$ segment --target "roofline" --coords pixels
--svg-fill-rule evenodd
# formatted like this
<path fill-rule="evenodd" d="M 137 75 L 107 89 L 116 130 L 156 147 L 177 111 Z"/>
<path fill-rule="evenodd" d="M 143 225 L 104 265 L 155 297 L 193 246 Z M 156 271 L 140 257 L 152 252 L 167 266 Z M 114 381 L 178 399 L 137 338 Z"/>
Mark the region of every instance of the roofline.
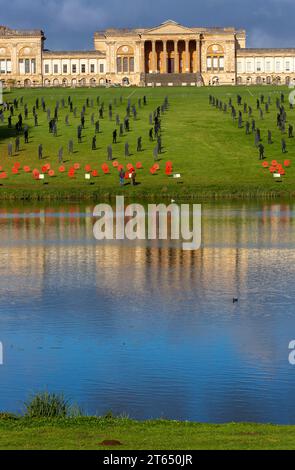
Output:
<path fill-rule="evenodd" d="M 247 55 L 249 52 L 249 54 L 258 53 L 266 54 L 271 53 L 295 53 L 295 47 L 293 48 L 241 48 L 237 49 L 237 55 L 239 55 L 241 53 Z"/>
<path fill-rule="evenodd" d="M 43 50 L 43 55 L 86 55 L 90 55 L 105 56 L 105 53 L 95 50 L 83 50 L 77 51 L 79 50 L 65 51 L 59 51 Z"/>
<path fill-rule="evenodd" d="M 0 37 L 19 37 L 26 36 L 37 37 L 41 37 L 45 38 L 45 36 L 43 30 L 39 29 L 30 30 L 28 29 L 22 29 L 20 30 L 16 29 L 12 29 L 8 27 L 4 26 L 0 26 Z"/>

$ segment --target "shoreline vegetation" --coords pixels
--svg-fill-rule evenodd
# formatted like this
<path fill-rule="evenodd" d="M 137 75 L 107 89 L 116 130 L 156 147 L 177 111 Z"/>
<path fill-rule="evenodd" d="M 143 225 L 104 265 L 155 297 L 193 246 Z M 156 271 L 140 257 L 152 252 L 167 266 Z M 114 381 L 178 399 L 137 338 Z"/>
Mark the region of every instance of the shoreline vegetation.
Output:
<path fill-rule="evenodd" d="M 24 413 L 20 415 L 10 413 L 0 412 L 0 450 L 108 450 L 203 450 L 207 449 L 216 450 L 295 449 L 295 426 L 251 423 L 232 423 L 220 424 L 198 423 L 186 421 L 169 420 L 164 418 L 138 421 L 123 415 L 117 417 L 110 412 L 102 416 L 86 416 L 79 407 L 65 398 L 63 394 L 57 394 L 46 391 L 33 395 L 24 405 Z"/>
<path fill-rule="evenodd" d="M 273 199 L 294 200 L 295 196 L 295 191 L 274 190 L 268 191 L 259 188 L 251 190 L 247 189 L 243 190 L 229 191 L 225 189 L 216 190 L 203 188 L 199 190 L 177 191 L 170 191 L 165 188 L 154 189 L 150 191 L 122 191 L 119 187 L 116 191 L 111 187 L 108 191 L 106 187 L 99 188 L 95 187 L 83 188 L 56 188 L 38 189 L 2 187 L 0 190 L 0 201 L 23 201 L 32 202 L 37 201 L 80 202 L 91 201 L 95 202 L 102 201 L 115 201 L 117 196 L 123 196 L 127 201 L 136 199 L 148 202 L 167 201 L 177 198 L 178 202 L 183 201 L 212 201 L 216 200 L 220 201 L 225 200 L 271 200 Z"/>
<path fill-rule="evenodd" d="M 295 139 L 290 138 L 276 127 L 277 101 L 283 93 L 288 125 L 295 124 L 295 109 L 289 109 L 288 102 L 289 89 L 285 87 L 265 86 L 252 86 L 250 95 L 248 87 L 222 87 L 137 89 L 91 89 L 87 88 L 71 89 L 14 89 L 4 94 L 4 100 L 13 103 L 16 99 L 19 104 L 12 117 L 12 128 L 8 127 L 9 110 L 4 112 L 4 120 L 0 125 L 0 174 L 6 174 L 0 181 L 0 201 L 14 200 L 37 201 L 87 201 L 110 200 L 122 194 L 128 199 L 135 198 L 151 201 L 167 199 L 192 200 L 248 199 L 278 199 L 295 197 L 295 166 L 292 160 L 295 153 Z M 252 116 L 260 130 L 265 159 L 263 163 L 275 161 L 283 165 L 286 158 L 290 164 L 282 178 L 276 180 L 259 159 L 259 153 L 254 141 L 254 132 L 247 135 L 245 129 L 249 115 L 237 103 L 238 94 L 242 99 L 242 103 L 252 107 Z M 158 171 L 151 172 L 157 138 L 150 139 L 151 117 L 167 98 L 169 105 L 160 112 L 162 152 L 157 155 Z M 242 123 L 232 119 L 229 108 L 226 113 L 209 104 L 209 94 L 225 104 L 231 99 L 236 109 L 242 111 Z M 112 165 L 116 162 L 126 168 L 129 162 L 136 170 L 136 183 L 134 187 L 127 178 L 124 186 L 120 187 L 118 169 Z M 14 128 L 20 112 L 23 117 L 23 125 L 28 126 L 29 138 L 26 144 L 21 133 L 19 150 L 14 149 L 17 135 Z M 57 106 L 57 130 L 55 136 L 48 131 L 48 111 L 53 115 Z M 136 110 L 136 114 L 131 113 L 129 120 L 130 128 L 119 135 L 119 123 L 124 122 L 128 106 Z M 42 166 L 50 165 L 52 176 L 45 174 L 44 180 L 33 179 L 32 169 L 42 172 Z M 77 128 L 80 123 L 80 110 L 85 110 L 85 126 L 82 130 L 81 143 L 77 142 Z M 268 111 L 261 116 L 256 106 L 257 100 L 262 99 L 270 101 Z M 283 136 L 287 142 L 287 153 L 282 155 L 281 142 Z M 88 166 L 95 175 L 86 181 L 84 174 Z M 172 161 L 173 173 L 169 175 L 165 170 L 166 163 Z M 39 106 L 37 110 L 38 122 L 36 127 L 33 112 L 37 100 Z M 69 178 L 68 171 L 77 164 L 79 169 Z M 111 143 L 114 130 L 118 132 L 117 143 Z M 61 153 L 63 158 L 64 174 L 59 171 Z M 267 138 L 268 128 L 272 133 L 272 142 L 268 145 Z M 73 152 L 68 154 L 68 143 L 73 139 Z M 108 148 L 112 144 L 112 161 L 108 160 Z M 41 143 L 43 147 L 41 160 L 38 159 L 38 149 Z M 129 157 L 124 156 L 125 144 L 129 144 Z M 98 118 L 100 123 L 98 134 L 93 124 Z M 75 113 L 71 111 L 67 101 L 70 96 Z M 137 147 L 138 137 L 143 137 L 140 151 Z M 101 166 L 107 164 L 110 171 L 105 174 Z M 96 139 L 95 149 L 90 147 L 94 135 Z M 98 112 L 103 104 L 104 108 L 103 119 Z M 8 156 L 10 143 L 12 147 L 12 156 Z M 180 174 L 181 178 L 173 178 L 173 174 Z M 143 106 L 144 95 L 147 102 Z M 28 109 L 25 117 L 25 105 Z M 44 111 L 40 103 L 44 103 Z"/>

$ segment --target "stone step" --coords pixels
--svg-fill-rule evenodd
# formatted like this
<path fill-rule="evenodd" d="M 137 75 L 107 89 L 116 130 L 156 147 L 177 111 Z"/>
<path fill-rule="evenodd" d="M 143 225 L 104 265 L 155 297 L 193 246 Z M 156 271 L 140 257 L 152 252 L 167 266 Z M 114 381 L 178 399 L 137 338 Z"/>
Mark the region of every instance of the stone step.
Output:
<path fill-rule="evenodd" d="M 203 85 L 203 81 L 202 77 L 200 73 L 172 73 L 162 74 L 158 73 L 156 74 L 142 74 L 142 81 L 148 86 L 190 86 Z"/>

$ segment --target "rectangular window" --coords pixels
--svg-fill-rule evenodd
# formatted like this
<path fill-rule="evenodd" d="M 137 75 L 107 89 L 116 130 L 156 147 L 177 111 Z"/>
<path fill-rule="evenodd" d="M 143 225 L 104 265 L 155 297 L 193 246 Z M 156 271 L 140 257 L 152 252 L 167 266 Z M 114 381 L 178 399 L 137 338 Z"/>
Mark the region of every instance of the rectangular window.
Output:
<path fill-rule="evenodd" d="M 11 60 L 7 60 L 6 67 L 7 73 L 11 73 L 12 71 L 12 69 Z"/>
<path fill-rule="evenodd" d="M 63 73 L 66 74 L 67 74 L 68 70 L 68 68 L 67 64 L 63 64 Z"/>
<path fill-rule="evenodd" d="M 104 73 L 104 64 L 100 64 L 100 73 Z"/>
<path fill-rule="evenodd" d="M 218 69 L 218 59 L 217 57 L 213 57 L 213 69 L 216 70 Z"/>
<path fill-rule="evenodd" d="M 94 64 L 90 64 L 90 73 L 95 73 L 95 65 Z"/>
<path fill-rule="evenodd" d="M 58 64 L 54 64 L 54 74 L 58 74 Z"/>
<path fill-rule="evenodd" d="M 251 62 L 247 62 L 246 67 L 247 72 L 252 72 L 252 63 Z"/>
<path fill-rule="evenodd" d="M 276 67 L 274 68 L 276 68 L 276 72 L 281 72 L 281 64 L 278 60 L 276 63 Z"/>
<path fill-rule="evenodd" d="M 259 62 L 257 62 L 256 68 L 257 72 L 261 72 L 261 63 Z"/>
<path fill-rule="evenodd" d="M 134 57 L 130 57 L 129 62 L 129 70 L 130 72 L 134 72 Z M 174 70 L 174 67 L 173 68 Z"/>
<path fill-rule="evenodd" d="M 29 74 L 30 72 L 30 59 L 25 59 L 25 74 Z"/>
<path fill-rule="evenodd" d="M 129 58 L 125 57 L 123 59 L 123 72 L 126 73 L 128 72 L 128 59 Z"/>
<path fill-rule="evenodd" d="M 72 64 L 72 73 L 75 74 L 76 74 L 77 68 L 76 64 Z"/>
<path fill-rule="evenodd" d="M 219 59 L 219 70 L 222 71 L 224 70 L 224 57 L 221 56 Z"/>
<path fill-rule="evenodd" d="M 44 67 L 45 74 L 49 74 L 49 64 L 45 64 L 45 69 Z"/>
<path fill-rule="evenodd" d="M 238 73 L 242 73 L 242 63 L 241 62 L 237 62 L 237 71 Z"/>
<path fill-rule="evenodd" d="M 24 62 L 23 59 L 20 59 L 19 62 L 19 72 L 20 74 L 24 74 L 25 72 L 24 66 Z"/>
<path fill-rule="evenodd" d="M 271 72 L 271 63 L 272 62 L 268 61 L 266 63 L 266 72 Z"/>
<path fill-rule="evenodd" d="M 0 63 L 0 72 L 1 74 L 5 74 L 6 72 L 6 62 L 5 60 L 1 60 Z"/>
<path fill-rule="evenodd" d="M 212 66 L 212 59 L 211 57 L 207 57 L 207 70 L 211 70 Z"/>
<path fill-rule="evenodd" d="M 81 73 L 85 73 L 86 71 L 86 65 L 85 64 L 81 64 Z"/>
<path fill-rule="evenodd" d="M 290 70 L 290 63 L 291 62 L 287 61 L 285 67 L 286 67 L 286 71 L 289 72 Z"/>
<path fill-rule="evenodd" d="M 34 74 L 36 73 L 36 61 L 35 59 L 31 59 L 31 73 Z"/>
<path fill-rule="evenodd" d="M 118 73 L 122 72 L 122 60 L 119 56 L 117 59 L 117 71 Z"/>

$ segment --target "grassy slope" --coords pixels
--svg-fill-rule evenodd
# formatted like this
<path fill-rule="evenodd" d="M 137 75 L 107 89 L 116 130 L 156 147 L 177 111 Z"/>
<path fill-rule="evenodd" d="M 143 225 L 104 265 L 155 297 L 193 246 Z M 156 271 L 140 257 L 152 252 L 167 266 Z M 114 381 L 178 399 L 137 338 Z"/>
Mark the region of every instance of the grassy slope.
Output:
<path fill-rule="evenodd" d="M 153 449 L 157 450 L 164 449 L 178 450 L 195 449 L 295 449 L 295 427 L 252 424 L 233 424 L 217 425 L 186 423 L 162 420 L 145 422 L 139 422 L 123 419 L 74 418 L 62 420 L 31 420 L 22 418 L 14 421 L 0 420 L 0 449 L 55 449 L 59 450 L 64 449 L 117 449 Z M 121 442 L 120 446 L 105 447 L 100 444 L 104 439 L 115 439 Z"/>
<path fill-rule="evenodd" d="M 193 88 L 142 89 L 58 89 L 18 90 L 6 95 L 5 99 L 12 100 L 14 96 L 23 95 L 31 110 L 37 96 L 43 96 L 52 113 L 57 99 L 71 95 L 75 106 L 80 110 L 87 97 L 93 98 L 95 104 L 94 111 L 97 112 L 96 99 L 98 95 L 105 104 L 105 118 L 101 123 L 102 132 L 97 139 L 98 151 L 91 151 L 91 140 L 94 133 L 90 121 L 91 108 L 87 109 L 86 122 L 83 143 L 78 145 L 76 137 L 76 129 L 79 122 L 79 116 L 75 119 L 70 115 L 70 127 L 65 127 L 64 118 L 69 109 L 61 110 L 57 139 L 49 134 L 46 114 L 39 109 L 39 127 L 34 129 L 32 113 L 28 122 L 30 126 L 30 144 L 24 145 L 22 140 L 21 153 L 9 161 L 7 157 L 7 143 L 15 138 L 8 134 L 7 125 L 0 125 L 0 145 L 1 165 L 9 172 L 9 177 L 0 189 L 0 197 L 9 197 L 12 193 L 18 196 L 37 197 L 40 192 L 43 197 L 61 197 L 70 192 L 77 197 L 91 197 L 93 193 L 106 194 L 120 194 L 158 196 L 181 194 L 185 196 L 208 195 L 238 195 L 251 196 L 276 193 L 295 193 L 294 173 L 295 167 L 289 169 L 283 183 L 276 183 L 267 171 L 261 168 L 253 136 L 246 137 L 244 129 L 237 129 L 237 123 L 233 124 L 229 114 L 225 114 L 208 105 L 208 96 L 210 92 L 226 101 L 231 93 L 235 104 L 237 92 L 241 94 L 248 104 L 252 105 L 257 123 L 262 132 L 267 160 L 276 159 L 283 163 L 284 159 L 281 153 L 281 135 L 276 126 L 276 112 L 275 99 L 281 91 L 285 91 L 288 120 L 295 126 L 295 110 L 290 111 L 288 105 L 288 89 L 279 87 L 246 87 Z M 127 163 L 124 157 L 124 144 L 127 138 L 133 155 L 127 160 L 133 163 L 140 160 L 145 168 L 137 172 L 139 185 L 134 188 L 128 184 L 121 190 L 118 181 L 117 170 L 112 169 L 111 175 L 103 176 L 100 166 L 106 159 L 106 148 L 112 139 L 112 131 L 115 127 L 114 117 L 117 112 L 122 120 L 125 115 L 127 96 L 131 95 L 131 102 L 136 103 L 146 93 L 149 105 L 138 111 L 138 121 L 131 120 L 131 133 L 122 138 L 118 144 L 114 146 L 114 155 L 122 164 Z M 66 165 L 67 169 L 74 161 L 83 164 L 90 163 L 92 167 L 100 170 L 100 176 L 93 180 L 93 186 L 85 181 L 83 169 L 73 181 L 65 174 L 50 179 L 49 184 L 45 185 L 40 181 L 34 181 L 31 176 L 23 173 L 13 177 L 11 170 L 14 161 L 19 161 L 23 165 L 40 168 L 37 156 L 37 147 L 41 141 L 44 148 L 44 163 L 50 162 L 54 170 L 58 168 L 57 158 L 58 148 L 64 145 Z M 163 143 L 166 151 L 161 157 L 159 174 L 151 176 L 148 170 L 153 163 L 152 149 L 155 144 L 148 141 L 148 115 L 158 105 L 162 103 L 167 94 L 171 105 L 163 120 Z M 262 92 L 266 97 L 271 92 L 272 104 L 269 115 L 265 115 L 265 119 L 260 122 L 256 108 L 256 99 Z M 173 162 L 175 172 L 180 172 L 183 176 L 181 184 L 165 175 L 164 170 L 167 159 Z M 120 95 L 124 96 L 123 104 L 114 109 L 114 115 L 112 123 L 108 118 L 108 104 L 116 97 L 119 102 Z M 71 158 L 66 153 L 68 139 L 74 137 L 76 154 Z M 295 150 L 295 140 L 287 139 L 288 151 L 287 158 L 292 160 Z M 136 140 L 140 134 L 143 138 L 144 152 L 136 153 Z M 273 131 L 274 144 L 270 146 L 265 142 L 268 127 Z"/>

